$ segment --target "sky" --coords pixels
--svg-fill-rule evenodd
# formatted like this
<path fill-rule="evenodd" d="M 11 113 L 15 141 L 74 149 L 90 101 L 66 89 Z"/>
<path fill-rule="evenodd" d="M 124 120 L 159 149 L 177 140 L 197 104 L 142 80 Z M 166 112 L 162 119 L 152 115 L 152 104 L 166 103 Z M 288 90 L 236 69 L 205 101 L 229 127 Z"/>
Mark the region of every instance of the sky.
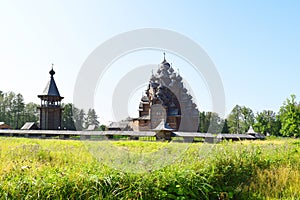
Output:
<path fill-rule="evenodd" d="M 0 0 L 0 90 L 6 92 L 11 91 L 22 94 L 26 103 L 31 102 L 39 103 L 37 95 L 42 93 L 50 76 L 48 72 L 54 62 L 55 79 L 61 95 L 65 97 L 63 103 L 72 103 L 75 84 L 83 65 L 95 49 L 113 37 L 132 30 L 147 28 L 156 28 L 174 31 L 186 36 L 203 48 L 214 64 L 222 80 L 226 102 L 225 114 L 229 114 L 236 104 L 251 108 L 255 113 L 267 109 L 278 111 L 283 102 L 292 94 L 300 97 L 300 86 L 299 82 L 300 68 L 299 60 L 300 46 L 300 1 L 275 1 L 271 0 L 261 1 L 186 1 L 166 0 L 140 1 L 136 0 L 128 1 L 103 1 L 99 0 L 75 1 L 68 0 L 64 1 L 55 0 L 37 1 L 38 0 L 18 1 Z M 193 67 L 179 56 L 163 49 L 143 49 L 127 54 L 112 62 L 103 75 L 99 78 L 97 88 L 94 95 L 94 107 L 101 123 L 117 120 L 113 114 L 112 101 L 114 91 L 118 82 L 129 72 L 140 66 L 150 64 L 159 64 L 163 59 L 162 53 L 166 51 L 166 58 L 179 73 L 184 77 L 197 104 L 200 111 L 212 111 L 212 100 L 204 78 L 193 71 Z M 128 91 L 130 98 L 125 100 L 129 116 L 137 116 L 138 103 L 146 87 L 147 79 L 144 84 L 138 86 L 132 91 Z M 149 78 L 152 73 L 149 67 Z"/>

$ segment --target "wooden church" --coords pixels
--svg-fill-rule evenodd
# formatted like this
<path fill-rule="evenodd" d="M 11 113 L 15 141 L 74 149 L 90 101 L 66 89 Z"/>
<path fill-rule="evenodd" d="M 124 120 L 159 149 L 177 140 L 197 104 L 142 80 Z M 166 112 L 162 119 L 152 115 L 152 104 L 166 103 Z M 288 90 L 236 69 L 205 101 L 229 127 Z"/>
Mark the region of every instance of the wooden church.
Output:
<path fill-rule="evenodd" d="M 199 112 L 196 105 L 193 101 L 192 96 L 188 92 L 183 83 L 182 78 L 179 73 L 176 73 L 170 64 L 166 61 L 164 53 L 164 59 L 161 63 L 156 73 L 151 76 L 145 95 L 142 97 L 139 107 L 139 117 L 133 120 L 133 126 L 138 127 L 138 131 L 156 130 L 162 121 L 166 122 L 165 126 L 169 127 L 174 131 L 191 132 L 196 132 L 198 128 L 199 116 Z"/>

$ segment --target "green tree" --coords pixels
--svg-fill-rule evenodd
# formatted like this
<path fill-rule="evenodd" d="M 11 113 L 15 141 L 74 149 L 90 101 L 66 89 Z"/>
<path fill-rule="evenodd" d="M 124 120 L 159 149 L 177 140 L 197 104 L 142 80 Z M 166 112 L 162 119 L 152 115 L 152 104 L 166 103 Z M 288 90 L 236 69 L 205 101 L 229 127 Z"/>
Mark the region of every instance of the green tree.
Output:
<path fill-rule="evenodd" d="M 31 102 L 25 105 L 24 113 L 24 116 L 25 122 L 37 122 L 39 119 L 39 113 L 37 108 L 38 106 L 39 105 L 32 102 Z"/>
<path fill-rule="evenodd" d="M 88 127 L 90 125 L 95 125 L 97 129 L 99 126 L 99 124 L 98 117 L 94 109 L 89 109 L 87 114 L 86 121 L 86 127 Z"/>
<path fill-rule="evenodd" d="M 220 133 L 222 130 L 224 123 L 224 121 L 217 113 L 213 112 L 208 112 L 209 120 L 209 125 L 208 132 L 211 133 L 215 134 L 216 133 Z"/>
<path fill-rule="evenodd" d="M 99 130 L 101 131 L 105 131 L 106 130 L 106 126 L 102 124 L 101 126 L 100 124 Z"/>
<path fill-rule="evenodd" d="M 31 102 L 31 103 L 26 104 L 25 105 L 23 96 L 20 94 L 14 95 L 16 94 L 12 92 L 4 93 L 0 90 L 0 121 L 3 121 L 8 124 L 12 127 L 15 128 L 19 128 L 23 126 L 25 122 L 36 122 L 38 121 L 38 117 L 37 104 Z"/>
<path fill-rule="evenodd" d="M 73 118 L 73 105 L 70 103 L 63 105 L 64 111 L 63 109 L 62 118 L 62 128 L 68 130 L 76 130 L 75 125 Z"/>
<path fill-rule="evenodd" d="M 224 121 L 224 123 L 221 133 L 229 133 L 229 131 L 228 122 L 226 118 Z"/>
<path fill-rule="evenodd" d="M 79 109 L 74 106 L 73 109 L 73 114 L 76 130 L 82 130 L 84 129 L 85 117 L 85 113 L 83 109 Z"/>
<path fill-rule="evenodd" d="M 251 125 L 252 126 L 254 123 L 254 114 L 252 110 L 250 108 L 243 106 L 242 108 L 241 106 L 242 121 L 244 125 L 243 130 L 245 132 L 247 132 Z"/>
<path fill-rule="evenodd" d="M 227 119 L 230 133 L 241 133 L 242 131 L 242 125 L 243 127 L 241 120 L 241 107 L 238 105 L 236 105 L 233 109 L 229 115 Z"/>
<path fill-rule="evenodd" d="M 204 112 L 200 112 L 199 115 L 199 126 L 198 131 L 202 133 L 207 133 L 209 125 L 209 120 L 206 113 Z"/>
<path fill-rule="evenodd" d="M 0 122 L 5 121 L 5 113 L 4 98 L 4 94 L 1 90 L 0 93 Z"/>
<path fill-rule="evenodd" d="M 290 98 L 286 99 L 286 100 L 281 107 L 279 112 L 279 116 L 281 121 L 281 128 L 280 133 L 284 136 L 291 137 L 289 136 L 299 137 L 300 135 L 300 108 L 298 104 L 296 102 L 296 97 L 293 93 Z"/>
<path fill-rule="evenodd" d="M 3 121 L 8 124 L 12 127 L 15 128 L 19 128 L 23 125 L 24 119 L 23 115 L 25 106 L 24 99 L 22 95 L 20 94 L 16 94 L 12 92 L 5 93 L 1 92 L 0 97 L 0 115 L 1 121 Z"/>
<path fill-rule="evenodd" d="M 205 133 L 209 132 L 210 133 L 219 133 L 221 132 L 223 127 L 224 121 L 222 118 L 220 118 L 218 114 L 214 112 L 200 112 L 199 117 L 199 132 Z"/>
<path fill-rule="evenodd" d="M 24 112 L 25 105 L 23 96 L 20 93 L 16 95 L 15 96 L 12 100 L 12 106 L 13 120 L 14 122 L 13 127 L 17 129 L 22 128 L 20 127 L 24 124 L 24 120 L 25 121 L 23 116 Z"/>
<path fill-rule="evenodd" d="M 252 110 L 251 109 L 244 106 L 242 106 L 236 105 L 233 109 L 229 115 L 227 119 L 230 133 L 245 133 L 254 122 L 254 115 Z"/>
<path fill-rule="evenodd" d="M 4 108 L 4 119 L 3 121 L 13 127 L 14 127 L 14 121 L 13 117 L 14 111 L 14 103 L 13 101 L 16 95 L 12 92 L 7 92 L 9 93 L 5 93 L 4 96 L 3 106 Z"/>
<path fill-rule="evenodd" d="M 261 112 L 256 114 L 255 118 L 255 122 L 253 126 L 253 127 L 255 131 L 263 134 L 266 135 L 269 133 L 270 135 L 279 136 L 280 134 L 281 123 L 276 113 L 270 110 L 265 110 Z"/>

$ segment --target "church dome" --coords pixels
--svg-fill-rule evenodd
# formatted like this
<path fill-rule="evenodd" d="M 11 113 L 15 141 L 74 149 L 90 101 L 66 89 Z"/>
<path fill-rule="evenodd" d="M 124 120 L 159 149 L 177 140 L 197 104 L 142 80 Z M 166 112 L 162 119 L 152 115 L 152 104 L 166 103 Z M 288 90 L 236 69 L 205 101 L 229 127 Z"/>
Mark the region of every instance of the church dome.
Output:
<path fill-rule="evenodd" d="M 148 102 L 149 100 L 150 99 L 146 96 L 143 96 L 141 99 L 142 102 Z"/>
<path fill-rule="evenodd" d="M 150 82 L 155 82 L 157 79 L 154 74 L 152 74 L 150 80 Z"/>
<path fill-rule="evenodd" d="M 175 79 L 176 78 L 176 74 L 172 73 L 170 76 L 170 78 Z"/>
<path fill-rule="evenodd" d="M 170 64 L 165 60 L 161 63 L 160 67 L 165 69 L 168 70 L 169 70 L 170 66 Z"/>
<path fill-rule="evenodd" d="M 49 73 L 52 77 L 55 73 L 54 69 L 53 71 L 53 66 L 52 68 L 49 72 Z"/>
<path fill-rule="evenodd" d="M 164 76 L 163 72 L 162 74 L 161 72 L 158 76 L 159 79 L 163 78 Z"/>
<path fill-rule="evenodd" d="M 177 78 L 177 80 L 180 81 L 182 80 L 182 78 L 178 73 Z"/>
<path fill-rule="evenodd" d="M 171 67 L 169 63 L 166 61 L 165 56 L 165 52 L 164 54 L 164 59 L 160 65 L 160 68 L 163 69 L 169 70 L 170 66 Z"/>
<path fill-rule="evenodd" d="M 159 68 L 158 68 L 157 72 L 158 74 L 162 72 L 160 71 L 163 69 Z"/>

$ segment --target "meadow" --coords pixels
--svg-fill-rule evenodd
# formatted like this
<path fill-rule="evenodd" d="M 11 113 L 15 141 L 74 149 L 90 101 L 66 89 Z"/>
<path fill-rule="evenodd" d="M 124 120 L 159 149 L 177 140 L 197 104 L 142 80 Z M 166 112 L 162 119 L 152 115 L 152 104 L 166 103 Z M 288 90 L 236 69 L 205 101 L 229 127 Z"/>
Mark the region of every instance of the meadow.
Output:
<path fill-rule="evenodd" d="M 156 142 L 128 141 L 87 141 L 44 139 L 28 139 L 24 138 L 2 137 L 0 141 L 0 199 L 300 199 L 300 139 L 275 138 L 261 141 L 224 142 L 219 144 L 191 143 L 193 144 Z"/>

